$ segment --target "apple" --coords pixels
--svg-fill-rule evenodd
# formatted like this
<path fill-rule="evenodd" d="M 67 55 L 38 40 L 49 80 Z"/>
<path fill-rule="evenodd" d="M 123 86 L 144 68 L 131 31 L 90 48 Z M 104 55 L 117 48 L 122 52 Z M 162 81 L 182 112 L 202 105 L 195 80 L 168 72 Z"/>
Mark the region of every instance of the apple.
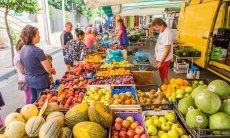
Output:
<path fill-rule="evenodd" d="M 178 138 L 179 136 L 178 132 L 175 130 L 170 130 L 168 133 L 169 137 L 172 138 Z"/>
<path fill-rule="evenodd" d="M 120 122 L 116 122 L 115 125 L 114 125 L 116 130 L 121 130 L 122 126 L 122 123 Z"/>
<path fill-rule="evenodd" d="M 153 120 L 158 119 L 158 116 L 154 115 L 151 117 Z"/>
<path fill-rule="evenodd" d="M 160 128 L 162 123 L 158 120 L 160 119 L 155 119 L 154 121 L 154 125 L 159 128 Z"/>
<path fill-rule="evenodd" d="M 165 117 L 161 116 L 160 118 L 159 116 L 159 121 L 162 123 L 166 123 L 167 121 Z"/>
<path fill-rule="evenodd" d="M 159 130 L 157 134 L 159 138 L 161 138 L 162 135 L 166 133 L 165 131 L 161 130 Z"/>
<path fill-rule="evenodd" d="M 173 129 L 180 128 L 179 124 L 173 124 L 171 127 L 171 129 Z"/>
<path fill-rule="evenodd" d="M 162 130 L 166 131 L 170 130 L 170 125 L 166 123 L 162 123 L 161 128 Z"/>
<path fill-rule="evenodd" d="M 142 134 L 141 137 L 142 138 L 147 138 L 147 135 L 146 134 Z"/>
<path fill-rule="evenodd" d="M 161 138 L 156 135 L 154 136 L 149 137 L 152 138 Z"/>
<path fill-rule="evenodd" d="M 162 134 L 163 135 L 159 138 L 170 138 L 172 137 L 168 137 L 170 136 L 166 133 Z"/>
<path fill-rule="evenodd" d="M 124 127 L 122 127 L 120 131 L 123 131 L 121 130 L 126 131 L 128 130 L 128 129 Z"/>
<path fill-rule="evenodd" d="M 138 126 L 135 130 L 136 134 L 139 134 L 140 135 L 144 133 L 144 128 L 142 126 Z"/>
<path fill-rule="evenodd" d="M 115 122 L 121 122 L 122 124 L 123 120 L 123 119 L 119 117 L 118 116 L 115 120 Z"/>
<path fill-rule="evenodd" d="M 136 129 L 137 126 L 139 126 L 139 122 L 137 121 L 135 121 L 135 122 L 131 124 L 131 128 L 134 129 Z"/>
<path fill-rule="evenodd" d="M 183 94 L 178 94 L 177 93 L 176 98 L 183 98 Z M 173 101 L 173 100 L 172 99 L 172 101 Z"/>
<path fill-rule="evenodd" d="M 125 119 L 131 122 L 132 123 L 135 121 L 133 117 L 131 116 L 129 116 Z"/>
<path fill-rule="evenodd" d="M 152 135 L 156 135 L 157 133 L 157 129 L 154 125 L 150 125 L 148 128 L 148 134 L 152 136 Z"/>
<path fill-rule="evenodd" d="M 133 138 L 134 137 L 136 132 L 132 129 L 130 129 L 129 131 L 128 129 L 127 135 L 129 138 Z"/>
<path fill-rule="evenodd" d="M 187 135 L 183 135 L 179 138 L 191 138 Z"/>
<path fill-rule="evenodd" d="M 176 92 L 176 94 L 180 94 L 184 95 L 185 91 L 182 89 L 178 89 Z"/>
<path fill-rule="evenodd" d="M 177 128 L 173 129 L 177 131 L 179 136 L 182 136 L 184 133 L 183 129 L 179 127 Z"/>
<path fill-rule="evenodd" d="M 154 122 L 152 119 L 149 119 L 145 121 L 145 124 L 147 128 L 151 125 L 155 123 Z"/>
<path fill-rule="evenodd" d="M 164 115 L 164 116 L 168 121 L 175 122 L 176 119 L 174 113 L 173 112 L 169 112 Z"/>
<path fill-rule="evenodd" d="M 126 128 L 129 128 L 131 124 L 132 123 L 128 120 L 124 120 L 122 123 L 122 126 Z"/>
<path fill-rule="evenodd" d="M 119 137 L 114 135 L 114 136 L 111 137 L 113 138 L 119 138 Z"/>
<path fill-rule="evenodd" d="M 118 136 L 119 135 L 119 131 L 115 130 L 112 131 L 112 136 Z"/>
<path fill-rule="evenodd" d="M 133 137 L 135 138 L 139 138 L 142 137 L 138 134 L 137 134 Z"/>
<path fill-rule="evenodd" d="M 204 81 L 199 81 L 199 85 L 204 85 Z"/>
<path fill-rule="evenodd" d="M 188 93 L 192 93 L 193 89 L 191 86 L 187 86 L 186 88 L 185 86 L 185 92 Z"/>
<path fill-rule="evenodd" d="M 119 137 L 126 137 L 127 132 L 123 130 L 121 132 L 120 130 Z"/>

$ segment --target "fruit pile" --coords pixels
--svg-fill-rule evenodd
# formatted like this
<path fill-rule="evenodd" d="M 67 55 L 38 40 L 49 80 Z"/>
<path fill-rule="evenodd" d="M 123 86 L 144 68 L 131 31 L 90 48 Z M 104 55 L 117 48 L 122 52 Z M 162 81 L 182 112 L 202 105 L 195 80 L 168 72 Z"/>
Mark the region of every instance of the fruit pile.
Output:
<path fill-rule="evenodd" d="M 109 64 L 106 63 L 102 64 L 100 68 L 109 68 L 122 67 L 130 67 L 131 66 L 129 62 L 126 60 L 122 60 L 124 61 L 118 62 L 114 61 L 113 63 Z"/>
<path fill-rule="evenodd" d="M 176 118 L 173 112 L 169 112 L 162 116 L 152 115 L 154 116 L 146 116 L 145 125 L 147 129 L 148 135 L 152 137 L 163 138 L 189 138 L 189 136 L 184 134 L 184 132 L 183 130 L 177 122 L 176 124 Z"/>
<path fill-rule="evenodd" d="M 230 87 L 228 83 L 222 80 L 214 80 L 206 86 L 206 85 L 196 87 L 193 91 L 190 97 L 182 98 L 184 99 L 179 100 L 178 105 L 178 109 L 185 117 L 185 118 L 187 125 L 193 128 L 199 127 L 200 128 L 221 129 L 229 129 L 228 133 L 230 129 L 230 100 L 225 99 L 229 98 L 230 92 Z M 215 132 L 213 133 L 217 134 L 220 132 Z M 224 134 L 225 132 L 221 133 Z"/>
<path fill-rule="evenodd" d="M 107 135 L 106 131 L 111 125 L 113 120 L 113 116 L 111 110 L 107 109 L 105 105 L 99 102 L 97 102 L 89 106 L 87 103 L 78 104 L 74 106 L 69 110 L 67 111 L 65 115 L 61 112 L 59 112 L 58 105 L 52 103 L 48 103 L 47 107 L 43 105 L 42 109 L 45 109 L 39 111 L 35 105 L 31 104 L 26 105 L 21 109 L 20 113 L 16 113 L 16 112 L 8 114 L 4 122 L 6 127 L 4 134 L 0 134 L 0 138 L 25 138 L 29 137 L 52 138 L 67 138 L 71 137 L 78 138 L 94 137 L 101 138 L 105 138 Z"/>
<path fill-rule="evenodd" d="M 93 63 L 101 63 L 103 61 L 102 57 L 98 54 L 94 54 L 92 55 L 88 55 L 84 57 L 84 61 L 86 62 Z"/>
<path fill-rule="evenodd" d="M 74 68 L 88 69 L 96 69 L 100 68 L 100 64 L 96 63 L 80 62 L 78 62 L 76 63 Z"/>
<path fill-rule="evenodd" d="M 101 70 L 96 73 L 96 76 L 102 77 L 107 76 L 111 76 L 126 75 L 130 75 L 131 73 L 131 72 L 128 68 L 128 70 L 124 68 L 118 68 L 114 69 L 110 69 L 101 71 Z"/>
<path fill-rule="evenodd" d="M 128 116 L 128 117 L 124 119 L 121 117 L 116 117 L 114 123 L 112 127 L 111 137 L 113 138 L 117 138 L 121 137 L 126 138 L 126 137 L 133 138 L 147 138 L 147 135 L 145 134 L 145 130 L 143 126 L 142 127 L 140 123 L 137 119 L 136 121 L 133 116 Z"/>
<path fill-rule="evenodd" d="M 44 106 L 43 105 L 46 100 L 48 100 L 48 102 L 54 102 L 59 103 L 59 108 L 62 109 L 68 109 L 72 107 L 77 104 L 81 103 L 83 99 L 85 91 L 85 89 L 76 89 L 70 88 L 72 89 L 65 89 L 59 94 L 55 91 L 46 92 L 46 94 L 41 95 L 37 103 L 38 107 Z"/>
<path fill-rule="evenodd" d="M 137 104 L 137 102 L 135 96 L 131 94 L 133 93 L 129 92 L 123 92 L 125 93 L 113 94 L 113 95 L 111 99 L 110 100 L 110 106 L 111 104 L 118 105 L 133 105 Z"/>
<path fill-rule="evenodd" d="M 95 87 L 91 87 L 86 93 L 84 98 L 84 102 L 85 101 L 90 104 L 95 103 L 93 102 L 99 101 L 106 105 L 109 105 L 109 103 L 111 95 L 110 91 L 106 89 L 102 88 Z"/>
<path fill-rule="evenodd" d="M 131 75 L 123 75 L 119 76 L 115 76 L 111 77 L 110 84 L 119 85 L 131 84 L 135 84 L 134 79 L 135 78 Z"/>
<path fill-rule="evenodd" d="M 109 46 L 109 49 L 112 50 L 120 49 L 123 50 L 124 48 L 124 46 L 115 45 L 113 46 Z"/>
<path fill-rule="evenodd" d="M 151 89 L 150 92 L 144 92 L 140 90 L 137 90 L 138 97 L 139 101 L 142 105 L 145 104 L 166 104 L 167 102 L 164 97 L 164 93 L 160 92 L 157 92 L 153 89 Z"/>

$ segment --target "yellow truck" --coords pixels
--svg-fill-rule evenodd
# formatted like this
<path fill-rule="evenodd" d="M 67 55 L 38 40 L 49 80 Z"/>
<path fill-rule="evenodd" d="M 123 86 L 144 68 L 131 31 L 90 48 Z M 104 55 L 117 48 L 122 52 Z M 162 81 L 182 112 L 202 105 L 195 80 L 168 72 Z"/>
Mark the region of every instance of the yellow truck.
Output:
<path fill-rule="evenodd" d="M 184 45 L 191 46 L 197 50 L 201 51 L 201 57 L 195 60 L 196 64 L 203 68 L 205 68 L 221 77 L 230 82 L 230 66 L 229 62 L 230 58 L 230 49 L 229 51 L 230 46 L 229 41 L 213 44 L 217 41 L 224 41 L 220 38 L 230 39 L 229 33 L 230 27 L 230 0 L 191 0 L 187 2 L 183 2 L 180 13 L 178 26 L 177 33 L 177 40 Z M 225 57 L 226 55 L 225 59 L 214 60 L 211 55 L 213 51 L 212 50 L 218 47 L 222 48 L 222 54 L 223 52 Z M 222 32 L 221 36 L 218 34 Z M 213 37 L 217 35 L 219 37 Z M 229 53 L 225 53 L 223 51 L 227 52 Z"/>

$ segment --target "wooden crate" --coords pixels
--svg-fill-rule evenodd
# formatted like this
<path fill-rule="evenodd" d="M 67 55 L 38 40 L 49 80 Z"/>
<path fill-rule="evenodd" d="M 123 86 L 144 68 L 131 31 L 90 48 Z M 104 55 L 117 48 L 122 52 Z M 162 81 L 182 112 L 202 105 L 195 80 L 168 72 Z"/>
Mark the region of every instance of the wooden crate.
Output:
<path fill-rule="evenodd" d="M 138 85 L 152 85 L 154 82 L 154 77 L 153 79 L 154 72 L 152 71 L 132 71 L 134 78 L 135 84 Z"/>

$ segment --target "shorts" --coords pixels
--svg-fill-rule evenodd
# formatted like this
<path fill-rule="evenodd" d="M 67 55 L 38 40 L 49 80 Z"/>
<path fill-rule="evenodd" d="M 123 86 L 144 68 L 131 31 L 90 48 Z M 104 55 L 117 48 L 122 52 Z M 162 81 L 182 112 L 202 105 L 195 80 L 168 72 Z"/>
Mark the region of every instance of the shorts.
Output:
<path fill-rule="evenodd" d="M 161 68 L 160 66 L 159 71 L 161 79 L 169 78 L 168 77 L 169 68 L 171 61 L 170 59 L 169 61 L 167 61 L 163 62 Z M 158 63 L 158 62 L 157 61 L 157 63 Z"/>
<path fill-rule="evenodd" d="M 65 58 L 64 59 L 65 65 L 70 65 L 72 68 L 74 65 L 73 61 L 69 60 L 71 59 Z"/>

